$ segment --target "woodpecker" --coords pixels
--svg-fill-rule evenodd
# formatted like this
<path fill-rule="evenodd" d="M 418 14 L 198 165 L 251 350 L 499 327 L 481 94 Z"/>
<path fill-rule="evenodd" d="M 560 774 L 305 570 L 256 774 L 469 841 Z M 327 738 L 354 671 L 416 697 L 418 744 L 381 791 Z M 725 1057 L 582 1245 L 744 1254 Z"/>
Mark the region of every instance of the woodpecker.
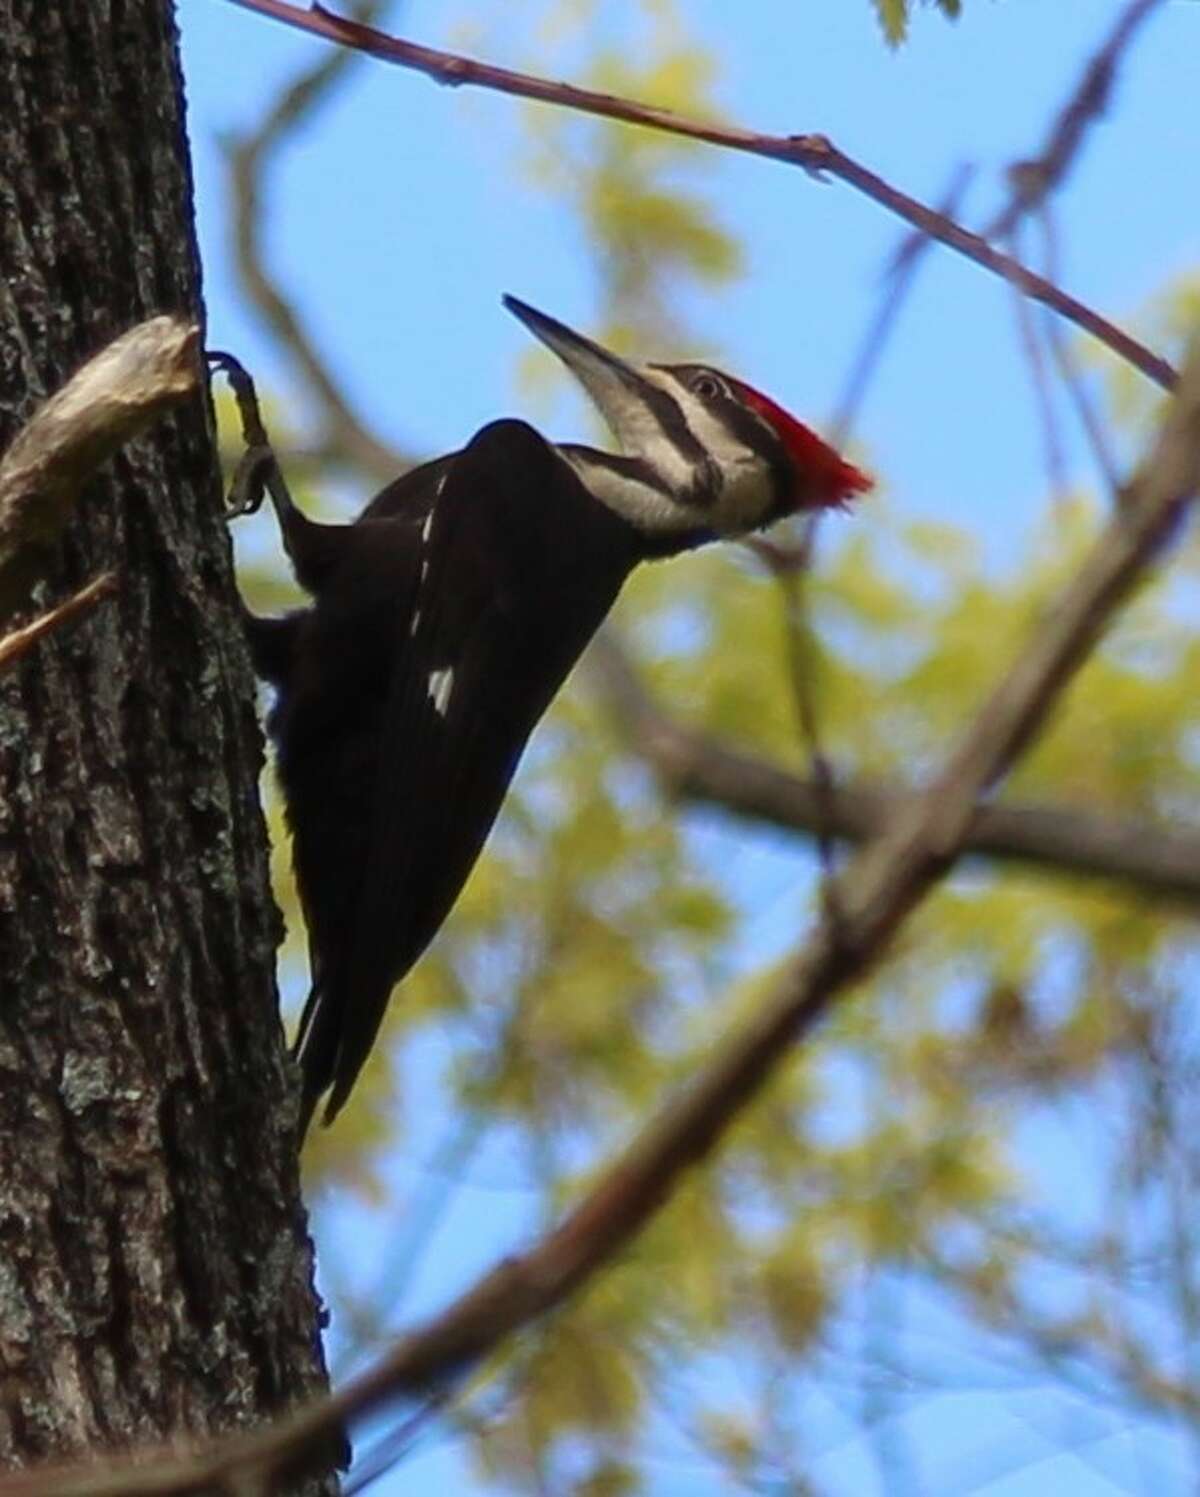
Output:
<path fill-rule="evenodd" d="M 325 1123 L 342 1108 L 377 1036 L 392 989 L 414 965 L 448 916 L 491 830 L 527 740 L 637 564 L 759 529 L 789 514 L 840 506 L 872 486 L 870 479 L 767 396 L 707 364 L 631 363 L 525 303 L 506 295 L 503 303 L 576 377 L 604 419 L 619 450 L 552 443 L 521 420 L 501 419 L 482 428 L 462 450 L 426 463 L 390 484 L 348 525 L 317 524 L 298 511 L 281 480 L 267 482 L 292 570 L 314 605 L 280 618 L 246 617 L 254 666 L 277 693 L 268 720 L 294 841 L 294 867 L 309 938 L 312 981 L 295 1048 L 303 1079 L 300 1137 L 326 1092 Z"/>

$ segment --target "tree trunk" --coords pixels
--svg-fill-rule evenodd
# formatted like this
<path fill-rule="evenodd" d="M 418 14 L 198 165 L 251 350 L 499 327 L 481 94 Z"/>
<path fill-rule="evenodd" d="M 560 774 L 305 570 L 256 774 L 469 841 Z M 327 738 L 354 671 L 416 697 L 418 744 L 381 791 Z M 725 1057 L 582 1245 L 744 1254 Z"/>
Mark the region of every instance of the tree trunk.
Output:
<path fill-rule="evenodd" d="M 323 1389 L 325 1378 L 292 1129 L 291 1083 L 282 1048 L 273 971 L 279 920 L 268 893 L 265 833 L 255 786 L 262 758 L 252 679 L 240 634 L 207 399 L 196 399 L 117 456 L 85 490 L 53 575 L 36 596 L 43 605 L 107 566 L 120 569 L 121 593 L 76 631 L 41 644 L 23 670 L 0 681 L 0 1464 L 16 1465 L 250 1424 Z M 170 0 L 0 0 L 0 446 L 84 358 L 134 322 L 164 310 L 202 317 L 175 27 Z M 308 1490 L 335 1490 L 332 1478 L 317 1478 Z"/>

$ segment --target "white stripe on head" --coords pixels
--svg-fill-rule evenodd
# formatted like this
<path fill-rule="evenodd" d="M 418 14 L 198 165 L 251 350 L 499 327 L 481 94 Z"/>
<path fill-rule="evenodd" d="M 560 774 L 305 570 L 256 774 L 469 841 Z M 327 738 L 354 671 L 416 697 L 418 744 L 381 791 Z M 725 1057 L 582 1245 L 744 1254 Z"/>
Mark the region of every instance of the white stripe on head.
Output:
<path fill-rule="evenodd" d="M 645 533 L 666 534 L 705 529 L 722 534 L 743 534 L 761 524 L 775 502 L 772 475 L 762 456 L 744 444 L 688 386 L 687 379 L 669 369 L 641 366 L 637 375 L 670 400 L 675 419 L 686 431 L 672 433 L 651 406 L 633 390 L 606 390 L 603 412 L 626 457 L 633 458 L 648 471 L 644 479 L 588 449 L 567 447 L 562 454 L 595 497 Z M 683 498 L 716 479 L 708 502 Z M 693 446 L 689 453 L 680 443 L 681 436 Z"/>
<path fill-rule="evenodd" d="M 640 528 L 658 533 L 708 531 L 737 534 L 764 524 L 776 505 L 776 473 L 769 458 L 721 419 L 713 397 L 733 395 L 725 378 L 700 366 L 641 365 L 627 360 L 514 297 L 504 297 L 505 305 L 562 360 L 591 398 L 629 462 L 603 461 L 603 455 L 580 448 L 562 448 L 563 455 L 599 500 Z"/>
<path fill-rule="evenodd" d="M 660 488 L 624 471 L 604 453 L 585 448 L 570 447 L 557 450 L 595 498 L 638 529 L 648 533 L 671 533 L 694 528 L 706 522 L 703 513 L 674 499 Z"/>
<path fill-rule="evenodd" d="M 695 465 L 665 431 L 656 414 L 637 391 L 614 378 L 603 391 L 603 401 L 597 403 L 622 452 L 645 462 L 673 493 L 686 489 L 695 476 Z M 638 374 L 651 384 L 663 390 L 679 406 L 678 390 L 655 370 L 639 369 Z"/>
<path fill-rule="evenodd" d="M 775 497 L 771 472 L 761 455 L 749 447 L 716 416 L 701 397 L 690 389 L 686 378 L 670 369 L 642 370 L 644 377 L 652 379 L 673 397 L 690 431 L 709 455 L 720 476 L 720 488 L 709 517 L 712 530 L 725 534 L 743 534 L 759 525 L 770 511 Z M 714 373 L 712 377 L 720 382 L 720 376 Z"/>

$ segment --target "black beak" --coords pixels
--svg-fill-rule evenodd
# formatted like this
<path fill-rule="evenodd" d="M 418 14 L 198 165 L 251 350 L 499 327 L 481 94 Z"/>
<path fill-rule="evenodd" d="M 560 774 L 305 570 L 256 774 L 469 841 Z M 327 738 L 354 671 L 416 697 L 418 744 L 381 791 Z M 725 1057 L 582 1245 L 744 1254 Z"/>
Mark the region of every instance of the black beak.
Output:
<path fill-rule="evenodd" d="M 534 335 L 556 354 L 584 387 L 625 451 L 637 452 L 644 446 L 650 414 L 662 402 L 663 392 L 646 377 L 640 369 L 555 319 L 510 295 L 504 295 L 503 303 Z"/>

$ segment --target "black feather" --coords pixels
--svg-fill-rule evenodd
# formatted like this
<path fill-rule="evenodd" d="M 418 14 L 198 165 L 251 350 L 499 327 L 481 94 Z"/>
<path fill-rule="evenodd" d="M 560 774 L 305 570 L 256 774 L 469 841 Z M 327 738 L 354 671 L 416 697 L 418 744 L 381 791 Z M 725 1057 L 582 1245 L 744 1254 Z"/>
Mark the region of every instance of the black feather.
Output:
<path fill-rule="evenodd" d="M 376 1038 L 392 988 L 414 964 L 448 915 L 492 827 L 528 737 L 608 610 L 640 552 L 634 530 L 597 501 L 547 442 L 523 422 L 503 421 L 484 428 L 463 452 L 414 472 L 379 495 L 356 524 L 343 530 L 338 564 L 325 578 L 313 609 L 300 617 L 291 641 L 293 665 L 271 720 L 293 833 L 296 874 L 310 937 L 314 982 L 297 1051 L 304 1076 L 304 1122 L 329 1087 L 326 1122 L 342 1107 Z"/>

